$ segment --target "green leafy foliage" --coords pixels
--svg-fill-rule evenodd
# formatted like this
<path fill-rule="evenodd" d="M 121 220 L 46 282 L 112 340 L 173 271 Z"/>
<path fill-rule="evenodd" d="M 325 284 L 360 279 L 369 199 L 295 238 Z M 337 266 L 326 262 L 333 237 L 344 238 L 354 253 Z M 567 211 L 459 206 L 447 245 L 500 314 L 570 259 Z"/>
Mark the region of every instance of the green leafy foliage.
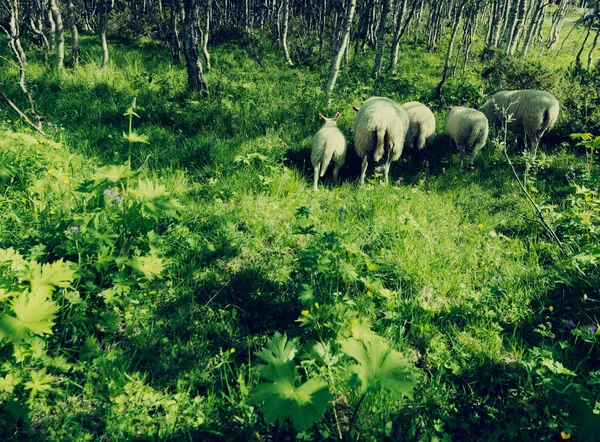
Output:
<path fill-rule="evenodd" d="M 267 422 L 273 424 L 277 422 L 283 424 L 286 419 L 290 419 L 295 429 L 304 430 L 313 425 L 326 409 L 331 399 L 328 389 L 327 383 L 320 379 L 312 378 L 297 386 L 297 369 L 294 361 L 294 357 L 297 351 L 297 340 L 288 341 L 287 336 L 277 333 L 268 342 L 265 348 L 255 354 L 265 362 L 258 370 L 262 377 L 271 382 L 259 384 L 256 388 L 249 399 L 249 404 L 263 404 L 262 409 Z"/>

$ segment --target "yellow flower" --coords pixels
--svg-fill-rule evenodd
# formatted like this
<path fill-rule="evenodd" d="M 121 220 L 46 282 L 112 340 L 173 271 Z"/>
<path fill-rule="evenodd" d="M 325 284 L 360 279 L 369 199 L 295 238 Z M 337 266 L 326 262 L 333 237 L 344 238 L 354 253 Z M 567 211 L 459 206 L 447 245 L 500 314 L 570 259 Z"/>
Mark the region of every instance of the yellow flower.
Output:
<path fill-rule="evenodd" d="M 371 291 L 367 291 L 367 296 L 369 297 L 373 297 L 373 295 Z"/>
<path fill-rule="evenodd" d="M 68 177 L 64 176 L 61 178 L 61 180 L 63 183 L 67 183 L 68 181 Z"/>
<path fill-rule="evenodd" d="M 54 210 L 50 210 L 49 213 L 50 215 L 54 215 L 55 213 L 55 211 Z"/>
<path fill-rule="evenodd" d="M 49 169 L 48 172 L 49 175 L 54 175 L 56 174 L 56 170 L 54 169 Z"/>
<path fill-rule="evenodd" d="M 230 204 L 233 204 L 234 203 L 234 199 L 232 197 L 229 201 Z"/>
<path fill-rule="evenodd" d="M 483 229 L 484 228 L 484 224 L 480 223 L 479 222 L 478 227 L 479 229 Z"/>
<path fill-rule="evenodd" d="M 566 431 L 561 431 L 561 438 L 565 440 L 569 439 L 571 438 L 571 434 L 564 432 Z"/>
<path fill-rule="evenodd" d="M 314 302 L 316 303 L 314 304 L 317 309 L 319 309 L 319 303 L 318 302 Z"/>
<path fill-rule="evenodd" d="M 5 121 L 8 123 L 12 123 L 12 120 L 8 119 Z"/>
<path fill-rule="evenodd" d="M 22 197 L 21 200 L 24 204 L 27 200 L 25 199 L 27 198 Z"/>
<path fill-rule="evenodd" d="M 235 348 L 231 348 L 230 351 L 231 354 L 235 353 Z"/>
<path fill-rule="evenodd" d="M 303 316 L 307 316 L 309 315 L 309 311 L 307 310 L 303 310 L 302 312 L 301 310 L 301 315 Z"/>
<path fill-rule="evenodd" d="M 549 307 L 549 311 L 552 312 L 553 312 L 554 309 L 552 305 L 550 306 Z"/>

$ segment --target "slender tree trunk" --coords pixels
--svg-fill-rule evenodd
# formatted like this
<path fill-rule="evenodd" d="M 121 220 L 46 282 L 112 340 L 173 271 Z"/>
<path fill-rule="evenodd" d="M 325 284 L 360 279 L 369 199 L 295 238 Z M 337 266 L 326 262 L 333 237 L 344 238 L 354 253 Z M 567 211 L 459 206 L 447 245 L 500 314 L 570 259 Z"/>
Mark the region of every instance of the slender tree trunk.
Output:
<path fill-rule="evenodd" d="M 181 4 L 181 0 L 169 0 L 169 7 L 170 11 L 168 28 L 170 53 L 173 64 L 177 66 L 181 66 L 181 44 L 179 36 L 179 25 L 182 9 Z"/>
<path fill-rule="evenodd" d="M 528 6 L 528 0 L 519 0 L 518 5 L 518 9 L 514 28 L 511 36 L 510 41 L 507 47 L 507 55 L 514 55 L 520 41 L 520 35 L 523 28 L 526 17 L 527 10 Z"/>
<path fill-rule="evenodd" d="M 559 39 L 560 33 L 562 26 L 563 21 L 567 11 L 568 5 L 569 7 L 570 0 L 561 0 L 561 1 L 553 15 L 551 27 L 549 32 L 547 41 L 546 46 L 549 49 L 554 49 Z"/>
<path fill-rule="evenodd" d="M 383 56 L 383 52 L 385 45 L 385 40 L 387 29 L 388 18 L 391 8 L 391 0 L 383 0 L 383 9 L 380 21 L 378 33 L 377 37 L 376 50 L 376 55 L 372 75 L 373 78 L 377 78 L 380 74 L 381 70 Z"/>
<path fill-rule="evenodd" d="M 73 0 L 67 0 L 67 10 L 71 31 L 72 42 L 71 43 L 72 61 L 74 66 L 78 65 L 80 56 L 79 35 L 77 26 L 77 22 L 74 11 Z"/>
<path fill-rule="evenodd" d="M 441 80 L 436 89 L 436 97 L 439 99 L 441 96 L 442 89 L 447 77 L 448 72 L 450 64 L 451 56 L 454 43 L 458 29 L 462 16 L 463 10 L 467 1 L 468 0 L 460 0 L 460 4 L 456 6 L 456 11 L 453 25 L 452 32 L 446 56 L 446 60 Z"/>
<path fill-rule="evenodd" d="M 109 59 L 109 55 L 107 41 L 108 22 L 111 6 L 111 0 L 101 0 L 101 4 L 100 31 L 100 38 L 101 42 L 102 54 L 101 67 L 106 68 L 108 64 Z"/>
<path fill-rule="evenodd" d="M 50 51 L 54 51 L 55 50 L 56 42 L 55 38 L 56 36 L 56 24 L 53 17 L 51 8 L 49 8 L 46 12 L 46 16 L 49 27 L 48 26 L 49 32 L 48 30 L 49 37 L 48 35 L 48 40 L 50 47 Z"/>
<path fill-rule="evenodd" d="M 54 36 L 55 40 L 56 58 L 55 63 L 57 68 L 62 69 L 64 66 L 64 28 L 62 19 L 62 15 L 58 5 L 57 0 L 50 0 L 50 7 L 53 18 L 55 25 L 55 34 Z"/>
<path fill-rule="evenodd" d="M 540 22 L 544 23 L 543 22 L 545 15 L 545 10 L 548 3 L 543 3 L 547 0 L 535 0 L 533 7 L 532 17 L 531 18 L 523 45 L 523 49 L 522 54 L 523 58 L 526 58 L 532 46 L 534 39 L 536 31 Z"/>
<path fill-rule="evenodd" d="M 390 60 L 389 69 L 391 69 L 397 64 L 400 38 L 403 28 L 403 22 L 406 11 L 406 6 L 407 0 L 400 0 L 398 7 L 398 11 L 396 15 L 395 31 L 392 39 L 392 43 L 390 51 Z"/>
<path fill-rule="evenodd" d="M 324 33 L 326 21 L 327 4 L 327 0 L 322 0 L 321 3 L 320 13 L 319 34 L 319 59 L 322 60 L 323 51 L 323 47 Z"/>
<path fill-rule="evenodd" d="M 205 28 L 203 32 L 201 30 L 202 44 L 202 49 L 205 63 L 207 72 L 211 69 L 210 59 L 210 55 L 208 49 L 209 36 L 210 28 L 210 24 L 212 12 L 212 0 L 208 0 L 207 2 L 205 14 L 206 18 L 205 23 Z"/>
<path fill-rule="evenodd" d="M 287 41 L 288 26 L 289 14 L 289 0 L 283 0 L 283 13 L 282 40 L 282 44 L 284 52 L 285 61 L 287 62 L 289 66 L 294 66 L 292 61 L 288 50 Z"/>
<path fill-rule="evenodd" d="M 593 53 L 597 46 L 598 41 L 600 34 L 600 29 L 596 28 L 596 33 L 593 42 L 592 46 L 589 51 L 588 56 L 587 64 L 588 70 L 591 70 L 593 61 Z"/>
<path fill-rule="evenodd" d="M 183 0 L 184 12 L 183 45 L 188 77 L 188 88 L 193 91 L 198 91 L 203 92 L 207 90 L 207 86 L 203 78 L 202 67 L 199 55 L 198 46 L 198 35 L 199 37 L 198 23 L 199 9 L 198 0 Z"/>
<path fill-rule="evenodd" d="M 350 32 L 356 7 L 356 0 L 348 0 L 349 4 L 348 5 L 344 22 L 340 45 L 337 45 L 337 49 L 332 58 L 330 74 L 325 90 L 327 101 L 327 107 L 330 106 L 332 93 L 335 86 L 343 55 L 349 43 Z"/>

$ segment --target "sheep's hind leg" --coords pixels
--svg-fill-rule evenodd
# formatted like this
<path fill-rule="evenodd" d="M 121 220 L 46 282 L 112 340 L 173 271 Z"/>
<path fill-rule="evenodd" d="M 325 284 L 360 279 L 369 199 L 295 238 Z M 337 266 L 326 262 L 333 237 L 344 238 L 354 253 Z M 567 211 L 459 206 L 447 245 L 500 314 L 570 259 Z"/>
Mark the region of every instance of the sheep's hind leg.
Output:
<path fill-rule="evenodd" d="M 392 149 L 389 149 L 386 161 L 384 170 L 384 174 L 385 184 L 388 185 L 389 181 L 389 171 L 392 159 L 392 155 L 391 153 Z"/>
<path fill-rule="evenodd" d="M 360 185 L 364 185 L 364 181 L 368 164 L 368 161 L 366 153 L 362 161 L 362 167 L 360 179 Z"/>
<path fill-rule="evenodd" d="M 321 163 L 319 163 L 315 166 L 314 170 L 313 189 L 314 192 L 318 191 L 318 183 L 321 165 Z"/>
<path fill-rule="evenodd" d="M 333 172 L 333 180 L 337 182 L 338 180 L 339 172 L 339 168 L 340 170 L 341 165 L 335 164 Z"/>

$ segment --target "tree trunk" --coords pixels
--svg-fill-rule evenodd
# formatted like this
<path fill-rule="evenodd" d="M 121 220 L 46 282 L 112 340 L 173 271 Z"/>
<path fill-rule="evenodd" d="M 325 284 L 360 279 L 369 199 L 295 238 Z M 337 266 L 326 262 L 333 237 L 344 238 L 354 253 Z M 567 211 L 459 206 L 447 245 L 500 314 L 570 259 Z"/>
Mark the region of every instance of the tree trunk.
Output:
<path fill-rule="evenodd" d="M 563 21 L 567 11 L 568 5 L 569 7 L 570 0 L 561 0 L 561 1 L 554 13 L 550 30 L 548 36 L 546 47 L 549 49 L 554 49 L 559 39 L 560 33 L 562 26 Z"/>
<path fill-rule="evenodd" d="M 62 69 L 64 66 L 64 28 L 62 19 L 62 15 L 58 5 L 57 0 L 50 0 L 50 7 L 53 18 L 55 25 L 55 34 L 54 36 L 55 40 L 56 58 L 55 63 L 57 68 Z"/>
<path fill-rule="evenodd" d="M 78 64 L 80 56 L 79 35 L 77 25 L 77 21 L 75 16 L 73 4 L 73 0 L 67 0 L 67 10 L 69 22 L 70 24 L 72 41 L 71 46 L 72 58 L 73 66 L 79 65 Z"/>
<path fill-rule="evenodd" d="M 600 31 L 597 27 L 596 29 L 596 33 L 593 42 L 592 46 L 589 51 L 588 56 L 587 64 L 588 70 L 591 70 L 593 61 L 593 53 L 597 46 L 598 40 L 600 35 Z"/>
<path fill-rule="evenodd" d="M 460 0 L 460 4 L 456 8 L 456 12 L 454 17 L 454 21 L 452 29 L 452 32 L 446 56 L 446 60 L 441 80 L 436 89 L 436 97 L 439 99 L 441 96 L 442 88 L 447 78 L 453 46 L 462 16 L 463 10 L 467 1 L 468 0 Z"/>
<path fill-rule="evenodd" d="M 513 31 L 506 51 L 507 55 L 514 55 L 520 41 L 520 35 L 523 28 L 526 17 L 527 10 L 528 6 L 528 0 L 519 0 L 517 14 Z"/>
<path fill-rule="evenodd" d="M 383 55 L 383 51 L 385 46 L 385 40 L 387 29 L 388 18 L 391 8 L 391 0 L 383 0 L 383 9 L 381 17 L 377 36 L 376 51 L 376 55 L 372 73 L 372 77 L 376 78 L 380 75 Z"/>
<path fill-rule="evenodd" d="M 289 0 L 283 0 L 283 14 L 282 37 L 282 44 L 284 52 L 285 61 L 287 62 L 289 66 L 293 66 L 293 63 L 290 57 L 287 45 L 288 22 L 289 18 Z"/>
<path fill-rule="evenodd" d="M 324 31 L 326 22 L 327 0 L 322 0 L 321 4 L 319 22 L 319 58 L 321 61 L 323 53 L 323 49 Z"/>
<path fill-rule="evenodd" d="M 111 0 L 101 0 L 100 21 L 100 38 L 101 42 L 102 54 L 101 67 L 106 68 L 108 64 L 109 59 L 109 55 L 107 42 L 107 38 L 108 22 L 111 6 Z"/>
<path fill-rule="evenodd" d="M 188 77 L 188 88 L 193 91 L 198 91 L 203 92 L 207 90 L 207 86 L 203 78 L 202 67 L 199 55 L 198 46 L 198 35 L 199 37 L 198 23 L 199 9 L 198 0 L 184 0 L 183 4 L 184 10 L 183 45 Z"/>
<path fill-rule="evenodd" d="M 206 18 L 205 23 L 205 29 L 202 31 L 201 29 L 202 49 L 205 63 L 207 72 L 210 71 L 211 66 L 210 61 L 210 55 L 208 49 L 209 36 L 211 16 L 212 14 L 212 0 L 208 0 L 207 2 L 205 14 Z"/>
<path fill-rule="evenodd" d="M 349 2 L 344 23 L 340 44 L 336 46 L 338 48 L 332 58 L 330 74 L 325 90 L 327 99 L 326 107 L 330 106 L 332 93 L 335 86 L 341 63 L 342 58 L 347 46 L 348 46 L 351 28 L 356 6 L 356 0 L 348 0 Z"/>
<path fill-rule="evenodd" d="M 46 16 L 48 23 L 49 26 L 48 39 L 50 47 L 50 51 L 54 51 L 55 50 L 56 42 L 55 38 L 56 36 L 56 25 L 52 14 L 52 10 L 49 8 L 46 12 Z"/>
<path fill-rule="evenodd" d="M 397 63 L 398 58 L 399 44 L 402 31 L 404 29 L 403 24 L 404 17 L 406 12 L 406 6 L 407 0 L 400 0 L 398 7 L 398 11 L 396 15 L 395 31 L 392 39 L 392 43 L 390 51 L 390 60 L 389 69 L 392 69 Z"/>
<path fill-rule="evenodd" d="M 546 4 L 543 3 L 547 0 L 535 0 L 533 7 L 532 15 L 523 45 L 522 56 L 526 58 L 530 50 L 535 37 L 535 33 L 541 20 L 542 24 L 545 16 Z"/>

